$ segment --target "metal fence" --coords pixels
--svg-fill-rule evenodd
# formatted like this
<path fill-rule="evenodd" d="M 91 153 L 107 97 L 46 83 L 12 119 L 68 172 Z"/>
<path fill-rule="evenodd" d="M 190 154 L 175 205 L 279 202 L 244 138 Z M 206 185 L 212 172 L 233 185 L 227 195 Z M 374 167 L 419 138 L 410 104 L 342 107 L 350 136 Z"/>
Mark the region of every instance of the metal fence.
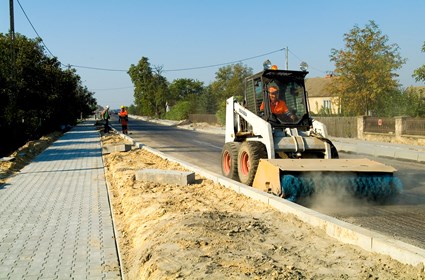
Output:
<path fill-rule="evenodd" d="M 389 118 L 369 117 L 365 117 L 364 124 L 364 132 L 381 133 L 387 133 L 385 134 L 391 133 L 395 133 L 395 119 L 393 118 Z"/>
<path fill-rule="evenodd" d="M 325 124 L 329 135 L 333 137 L 352 138 L 358 138 L 359 133 L 357 124 L 358 120 L 358 117 L 313 117 L 317 120 Z M 360 133 L 379 133 L 387 135 L 391 134 L 396 135 L 396 118 L 391 118 L 369 117 L 363 117 L 363 131 Z M 402 117 L 399 123 L 399 134 L 401 130 L 401 135 L 425 136 L 425 118 L 414 118 Z M 204 122 L 212 124 L 217 124 L 218 122 L 216 115 L 212 114 L 191 114 L 188 119 L 192 122 Z"/>
<path fill-rule="evenodd" d="M 315 117 L 313 118 L 325 124 L 329 135 L 334 137 L 351 138 L 358 138 L 357 121 L 357 117 Z"/>
<path fill-rule="evenodd" d="M 408 135 L 412 135 L 425 136 L 425 119 L 417 118 L 407 118 L 403 120 L 402 134 Z"/>

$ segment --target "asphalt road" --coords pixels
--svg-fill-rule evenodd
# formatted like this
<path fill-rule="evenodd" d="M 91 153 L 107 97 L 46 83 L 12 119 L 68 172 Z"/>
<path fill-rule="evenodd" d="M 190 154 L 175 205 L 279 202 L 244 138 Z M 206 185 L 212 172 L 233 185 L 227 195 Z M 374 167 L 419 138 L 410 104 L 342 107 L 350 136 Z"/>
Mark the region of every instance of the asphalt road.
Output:
<path fill-rule="evenodd" d="M 224 140 L 224 136 L 197 132 L 172 126 L 163 125 L 139 120 L 132 119 L 129 129 L 130 137 L 139 142 L 174 157 L 211 171 L 217 173 L 222 174 L 219 163 L 222 147 Z M 112 121 L 114 128 L 120 131 L 120 126 L 116 121 Z"/>
<path fill-rule="evenodd" d="M 354 199 L 342 199 L 338 201 L 331 199 L 304 205 L 310 208 L 345 221 L 354 224 L 391 236 L 394 238 L 425 249 L 425 224 L 424 220 L 425 214 L 425 164 L 384 158 L 379 158 L 362 155 L 347 154 L 341 153 L 341 158 L 367 158 L 392 166 L 397 169 L 396 176 L 399 177 L 403 184 L 403 192 L 392 201 L 382 204 Z"/>
<path fill-rule="evenodd" d="M 340 158 L 362 158 L 367 157 L 371 159 L 394 167 L 398 170 L 396 174 L 403 183 L 404 191 L 397 198 L 384 204 L 361 200 L 333 193 L 300 202 L 300 204 L 320 212 L 357 225 L 392 236 L 394 238 L 425 249 L 425 224 L 422 219 L 425 215 L 425 164 L 384 158 L 379 158 L 362 155 L 340 153 Z M 132 119 L 130 123 L 130 136 L 136 141 L 174 157 L 216 173 L 221 174 L 220 160 L 222 147 L 224 142 L 224 136 L 183 129 L 174 126 L 170 126 Z M 112 120 L 111 124 L 119 131 L 121 127 L 116 120 Z"/>

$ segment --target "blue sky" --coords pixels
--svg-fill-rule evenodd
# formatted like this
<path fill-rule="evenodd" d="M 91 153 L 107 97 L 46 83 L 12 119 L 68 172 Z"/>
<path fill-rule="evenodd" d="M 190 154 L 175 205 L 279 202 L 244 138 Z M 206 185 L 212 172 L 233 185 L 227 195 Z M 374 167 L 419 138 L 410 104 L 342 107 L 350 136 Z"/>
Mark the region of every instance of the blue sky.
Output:
<path fill-rule="evenodd" d="M 170 82 L 178 78 L 190 78 L 202 81 L 207 85 L 215 79 L 215 74 L 220 66 L 182 71 L 172 70 L 209 66 L 239 61 L 252 68 L 254 72 L 260 71 L 264 60 L 269 59 L 281 69 L 285 69 L 286 57 L 285 47 L 289 49 L 288 61 L 289 69 L 297 69 L 302 60 L 309 64 L 309 77 L 323 76 L 334 68 L 330 60 L 331 49 L 342 49 L 344 45 L 343 36 L 355 26 L 364 27 L 372 19 L 389 39 L 389 44 L 397 44 L 400 48 L 400 55 L 408 61 L 399 72 L 399 81 L 403 86 L 418 85 L 411 76 L 414 70 L 425 64 L 425 53 L 421 52 L 425 37 L 425 1 L 421 0 L 321 0 L 288 1 L 284 0 L 178 0 L 76 0 L 70 1 L 58 0 L 14 0 L 15 32 L 33 38 L 38 37 L 20 7 L 19 2 L 32 24 L 50 51 L 64 64 L 118 70 L 104 71 L 75 67 L 83 82 L 94 95 L 100 105 L 109 105 L 113 108 L 134 103 L 132 82 L 126 72 L 131 64 L 137 64 L 143 55 L 148 58 L 152 66 L 163 66 L 163 74 Z M 0 33 L 7 33 L 9 29 L 9 0 L 0 2 Z"/>

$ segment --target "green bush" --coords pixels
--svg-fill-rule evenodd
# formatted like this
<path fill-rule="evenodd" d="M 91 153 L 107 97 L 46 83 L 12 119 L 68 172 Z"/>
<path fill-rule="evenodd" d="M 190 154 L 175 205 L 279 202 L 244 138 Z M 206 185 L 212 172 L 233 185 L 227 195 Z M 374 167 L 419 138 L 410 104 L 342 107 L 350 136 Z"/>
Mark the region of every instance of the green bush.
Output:
<path fill-rule="evenodd" d="M 221 105 L 220 103 L 220 107 L 217 111 L 216 114 L 217 122 L 221 125 L 225 125 L 226 117 L 226 110 L 225 103 L 224 101 Z"/>
<path fill-rule="evenodd" d="M 166 112 L 165 117 L 165 119 L 172 120 L 181 120 L 188 119 L 189 115 L 191 112 L 191 102 L 187 101 L 183 101 L 176 103 L 171 109 L 169 112 Z"/>

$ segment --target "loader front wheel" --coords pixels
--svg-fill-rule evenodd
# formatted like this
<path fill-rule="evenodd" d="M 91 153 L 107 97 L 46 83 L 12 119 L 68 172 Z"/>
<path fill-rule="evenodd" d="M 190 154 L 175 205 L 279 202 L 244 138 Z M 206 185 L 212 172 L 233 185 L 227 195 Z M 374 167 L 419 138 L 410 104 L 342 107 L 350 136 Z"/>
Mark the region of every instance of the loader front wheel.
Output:
<path fill-rule="evenodd" d="M 238 151 L 240 144 L 239 142 L 227 142 L 223 147 L 221 157 L 221 168 L 223 176 L 224 176 L 233 180 L 238 181 L 239 181 L 238 173 L 238 169 L 237 165 L 238 161 Z"/>
<path fill-rule="evenodd" d="M 267 158 L 267 151 L 264 145 L 261 142 L 247 141 L 242 143 L 239 149 L 238 158 L 238 173 L 240 182 L 247 185 L 251 186 L 253 182 L 257 169 L 260 159 Z"/>

